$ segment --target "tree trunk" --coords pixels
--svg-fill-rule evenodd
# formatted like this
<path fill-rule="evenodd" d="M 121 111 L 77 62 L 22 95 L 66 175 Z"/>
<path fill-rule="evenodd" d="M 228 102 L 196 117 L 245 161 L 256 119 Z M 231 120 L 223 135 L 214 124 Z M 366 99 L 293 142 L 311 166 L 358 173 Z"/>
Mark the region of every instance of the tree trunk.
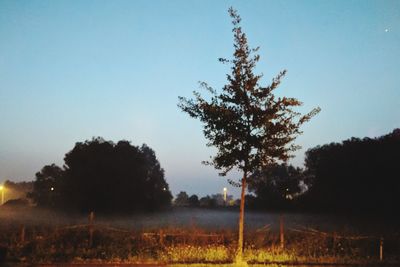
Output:
<path fill-rule="evenodd" d="M 242 254 L 243 255 L 244 227 L 244 210 L 245 196 L 247 172 L 244 172 L 242 180 L 241 200 L 240 205 L 239 227 L 238 248 L 237 247 L 236 257 L 236 262 L 240 264 L 243 260 Z"/>

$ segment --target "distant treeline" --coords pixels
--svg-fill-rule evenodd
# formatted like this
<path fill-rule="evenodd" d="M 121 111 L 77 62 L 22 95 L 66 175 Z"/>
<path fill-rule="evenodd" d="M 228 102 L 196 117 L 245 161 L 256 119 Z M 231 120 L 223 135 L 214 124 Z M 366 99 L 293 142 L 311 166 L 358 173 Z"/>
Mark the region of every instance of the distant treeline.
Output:
<path fill-rule="evenodd" d="M 238 206 L 241 200 L 234 200 L 232 195 L 226 195 L 226 197 L 222 194 L 217 194 L 207 195 L 203 197 L 199 198 L 196 194 L 190 196 L 184 191 L 179 192 L 173 202 L 174 206 L 187 207 L 202 207 L 206 208 L 227 207 L 231 207 Z"/>
<path fill-rule="evenodd" d="M 270 166 L 255 173 L 249 179 L 249 193 L 247 197 L 247 208 L 267 210 L 286 210 L 307 211 L 396 214 L 398 199 L 400 195 L 400 129 L 395 129 L 392 133 L 376 138 L 352 138 L 339 143 L 332 143 L 312 148 L 306 152 L 304 169 L 284 164 Z M 61 168 L 54 164 L 45 166 L 37 174 L 34 182 L 15 183 L 8 181 L 3 185 L 19 199 L 28 192 L 28 196 L 36 205 L 66 210 L 112 212 L 130 212 L 156 210 L 170 205 L 192 207 L 205 207 L 209 208 L 225 206 L 234 207 L 240 202 L 228 194 L 224 200 L 223 194 L 200 197 L 194 194 L 190 196 L 185 192 L 180 192 L 171 203 L 172 196 L 167 183 L 164 178 L 164 173 L 152 149 L 145 145 L 140 147 L 132 146 L 128 141 L 120 141 L 116 144 L 101 138 L 95 138 L 89 141 L 76 143 L 75 147 L 64 156 L 65 165 Z"/>
<path fill-rule="evenodd" d="M 397 213 L 398 209 L 398 202 L 400 194 L 400 129 L 396 129 L 391 133 L 374 139 L 368 138 L 359 139 L 353 138 L 346 140 L 341 143 L 333 143 L 311 149 L 306 152 L 305 168 L 305 173 L 309 177 L 310 185 L 310 190 L 301 199 L 302 205 L 308 207 L 319 210 L 361 212 L 382 212 Z"/>
<path fill-rule="evenodd" d="M 283 209 L 334 212 L 369 213 L 386 213 L 396 215 L 398 208 L 398 201 L 400 194 L 400 129 L 395 129 L 392 133 L 376 138 L 352 138 L 339 143 L 331 143 L 309 149 L 306 153 L 304 170 L 285 165 L 272 166 L 255 174 L 249 186 L 250 191 L 256 196 L 249 196 L 248 203 L 250 207 L 262 209 Z"/>

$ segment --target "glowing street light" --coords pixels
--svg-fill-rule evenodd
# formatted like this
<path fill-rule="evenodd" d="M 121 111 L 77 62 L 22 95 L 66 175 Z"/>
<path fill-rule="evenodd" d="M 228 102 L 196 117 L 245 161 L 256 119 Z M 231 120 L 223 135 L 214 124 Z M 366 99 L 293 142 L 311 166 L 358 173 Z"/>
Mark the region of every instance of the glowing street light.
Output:
<path fill-rule="evenodd" d="M 1 197 L 1 205 L 5 204 L 4 203 L 4 195 L 5 187 L 2 185 L 0 185 Z"/>
<path fill-rule="evenodd" d="M 223 196 L 224 202 L 226 205 L 227 197 L 227 189 L 225 186 L 223 189 Z"/>

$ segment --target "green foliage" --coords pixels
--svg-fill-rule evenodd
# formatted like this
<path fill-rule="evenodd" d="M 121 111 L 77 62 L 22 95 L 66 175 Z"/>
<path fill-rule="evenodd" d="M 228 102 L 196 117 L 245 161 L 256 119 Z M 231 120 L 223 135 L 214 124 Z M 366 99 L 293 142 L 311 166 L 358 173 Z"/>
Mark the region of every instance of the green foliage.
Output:
<path fill-rule="evenodd" d="M 204 125 L 204 135 L 209 141 L 208 145 L 217 147 L 218 151 L 209 163 L 221 170 L 223 175 L 235 167 L 245 172 L 253 172 L 262 166 L 266 166 L 278 161 L 285 161 L 290 157 L 290 153 L 299 148 L 291 142 L 301 133 L 299 127 L 320 111 L 318 107 L 304 116 L 292 109 L 299 106 L 301 102 L 294 98 L 282 97 L 275 97 L 274 90 L 278 87 L 287 70 L 282 71 L 273 79 L 271 84 L 264 86 L 260 84 L 262 75 L 253 74 L 255 67 L 261 56 L 257 55 L 258 48 L 252 49 L 248 46 L 247 37 L 240 26 L 241 17 L 231 8 L 229 12 L 232 18 L 235 49 L 232 60 L 220 59 L 221 62 L 231 64 L 231 73 L 227 75 L 228 84 L 223 87 L 220 93 L 203 81 L 200 85 L 211 94 L 211 100 L 206 100 L 199 92 L 194 92 L 194 99 L 179 97 L 180 102 L 178 106 L 192 117 L 200 120 Z"/>
<path fill-rule="evenodd" d="M 200 262 L 227 262 L 231 261 L 233 253 L 232 249 L 230 249 L 224 246 L 218 245 L 197 246 L 195 245 L 180 245 L 176 246 L 170 246 L 165 249 L 160 255 L 160 259 L 169 262 L 182 262 L 193 263 Z"/>

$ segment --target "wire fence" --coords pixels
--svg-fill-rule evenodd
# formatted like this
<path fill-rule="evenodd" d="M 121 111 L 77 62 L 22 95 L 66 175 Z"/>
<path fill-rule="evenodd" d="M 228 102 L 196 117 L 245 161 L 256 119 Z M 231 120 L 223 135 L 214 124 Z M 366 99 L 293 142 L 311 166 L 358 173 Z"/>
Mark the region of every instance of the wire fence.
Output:
<path fill-rule="evenodd" d="M 45 226 L 19 226 L 13 225 L 8 229 L 1 229 L 0 236 L 0 247 L 5 247 L 16 257 L 28 257 L 32 255 L 38 257 L 47 253 L 63 260 L 63 253 L 70 253 L 87 257 L 99 258 L 117 256 L 122 258 L 139 253 L 155 254 L 167 247 L 182 246 L 217 246 L 234 247 L 237 243 L 237 231 L 225 230 L 211 231 L 194 227 L 185 229 L 179 228 L 164 228 L 149 230 L 126 229 L 97 223 L 94 218 L 94 213 L 90 213 L 88 223 L 82 224 L 53 227 Z M 264 249 L 268 251 L 283 253 L 294 252 L 299 255 L 316 258 L 326 256 L 372 259 L 382 261 L 386 258 L 400 260 L 400 239 L 397 233 L 390 235 L 359 235 L 348 233 L 328 232 L 302 225 L 297 225 L 286 227 L 284 217 L 280 217 L 276 223 L 267 224 L 257 229 L 245 231 L 245 249 Z"/>

